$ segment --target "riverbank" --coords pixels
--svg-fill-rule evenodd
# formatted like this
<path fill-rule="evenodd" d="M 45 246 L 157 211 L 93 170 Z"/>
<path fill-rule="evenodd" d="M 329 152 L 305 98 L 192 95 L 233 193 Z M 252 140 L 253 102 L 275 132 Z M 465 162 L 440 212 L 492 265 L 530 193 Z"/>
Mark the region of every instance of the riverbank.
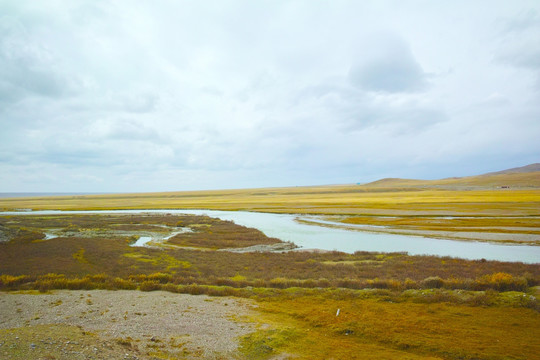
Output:
<path fill-rule="evenodd" d="M 540 240 L 540 172 L 504 176 L 452 179 L 433 181 L 408 181 L 392 179 L 361 185 L 342 185 L 229 190 L 153 193 L 88 195 L 0 199 L 0 209 L 9 210 L 21 209 L 44 210 L 48 209 L 65 210 L 139 210 L 152 209 L 160 211 L 179 209 L 198 211 L 251 212 L 266 214 L 306 216 L 311 215 L 343 219 L 339 229 L 348 229 L 360 224 L 363 228 L 357 230 L 386 235 L 397 235 L 415 242 L 414 237 L 421 237 L 431 240 L 439 239 L 512 245 L 539 246 Z M 303 247 L 333 250 L 332 244 L 338 239 L 335 249 L 350 252 L 359 250 L 376 251 L 406 251 L 412 254 L 431 254 L 443 256 L 464 256 L 471 259 L 487 259 L 507 261 L 521 261 L 521 256 L 513 254 L 522 250 L 499 248 L 501 254 L 493 255 L 490 251 L 478 250 L 486 256 L 469 257 L 472 252 L 452 246 L 452 250 L 448 251 L 447 243 L 420 242 L 416 245 L 401 243 L 399 248 L 389 248 L 380 236 L 355 248 L 350 241 L 343 241 L 341 235 L 312 244 L 305 240 L 297 241 L 269 226 L 263 229 L 251 223 L 242 223 L 247 226 L 257 227 L 271 236 L 278 236 L 285 241 L 292 241 Z M 527 257 L 527 262 L 540 262 L 540 254 Z"/>
<path fill-rule="evenodd" d="M 411 221 L 411 217 L 401 217 L 397 216 L 389 217 L 362 217 L 361 220 L 356 217 L 348 216 L 340 216 L 336 217 L 324 216 L 324 220 L 311 217 L 298 217 L 297 221 L 304 224 L 356 231 L 413 236 L 420 236 L 428 238 L 467 241 L 477 241 L 498 244 L 519 245 L 540 246 L 540 227 L 535 227 L 540 221 L 538 218 L 520 218 L 516 221 L 523 220 L 533 223 L 528 227 L 507 227 L 503 226 L 481 227 L 457 227 L 450 225 L 444 226 L 438 226 L 438 228 L 430 228 L 426 225 L 435 221 L 440 222 L 448 219 L 437 217 L 432 217 L 427 219 L 423 219 L 424 227 L 429 229 L 424 229 L 417 225 L 410 225 L 406 223 Z M 490 220 L 494 223 L 501 222 L 507 219 L 494 218 Z M 380 219 L 386 220 L 390 218 L 392 221 L 380 221 Z"/>
<path fill-rule="evenodd" d="M 483 259 L 490 260 L 533 263 L 540 263 L 540 246 L 530 246 L 516 243 L 504 244 L 489 242 L 447 240 L 422 236 L 405 235 L 393 233 L 394 229 L 380 226 L 349 224 L 321 220 L 313 221 L 313 216 L 309 217 L 295 214 L 278 214 L 236 211 L 197 210 L 189 209 L 171 209 L 165 210 L 145 209 L 144 210 L 66 211 L 2 212 L 0 218 L 11 222 L 28 217 L 27 221 L 46 215 L 54 219 L 69 216 L 124 216 L 175 216 L 187 215 L 206 216 L 208 221 L 212 222 L 209 217 L 214 217 L 243 226 L 242 232 L 249 231 L 246 227 L 257 229 L 254 241 L 241 244 L 237 235 L 226 234 L 227 239 L 222 239 L 219 231 L 213 232 L 205 226 L 197 228 L 197 232 L 189 232 L 183 235 L 179 233 L 166 241 L 150 242 L 146 245 L 157 247 L 209 250 L 234 246 L 236 248 L 284 242 L 290 242 L 304 249 L 334 250 L 352 253 L 359 251 L 386 252 L 406 252 L 412 255 L 426 255 L 447 256 L 478 260 Z M 178 230 L 178 224 L 171 222 L 167 227 L 163 224 L 146 231 L 136 224 L 131 224 L 130 231 L 122 233 L 117 226 L 113 233 L 124 235 L 136 234 L 163 239 L 171 235 L 172 226 Z M 42 225 L 36 229 L 47 234 L 56 231 L 81 237 L 108 234 L 112 232 L 101 229 L 93 230 L 86 228 L 74 233 L 69 229 L 44 230 Z M 387 232 L 370 232 L 364 231 L 370 227 Z M 352 231 L 346 227 L 361 226 L 361 231 Z M 263 251 L 272 250 L 272 247 L 254 248 Z M 302 224 L 299 220 L 306 219 L 313 224 Z M 206 232 L 205 236 L 201 237 L 201 231 Z M 271 238 L 265 240 L 262 234 Z M 7 231 L 0 228 L 0 233 Z M 205 239 L 208 234 L 212 239 Z"/>

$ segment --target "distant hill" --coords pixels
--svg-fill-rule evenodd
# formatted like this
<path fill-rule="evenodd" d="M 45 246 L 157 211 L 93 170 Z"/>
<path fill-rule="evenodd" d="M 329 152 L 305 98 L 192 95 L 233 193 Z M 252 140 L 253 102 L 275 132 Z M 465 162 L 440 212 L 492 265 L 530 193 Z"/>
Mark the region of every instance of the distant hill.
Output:
<path fill-rule="evenodd" d="M 536 163 L 525 166 L 473 176 L 463 177 L 455 177 L 437 180 L 422 180 L 391 178 L 387 178 L 364 184 L 365 187 L 392 188 L 424 187 L 427 188 L 476 188 L 536 188 L 540 187 L 540 163 Z"/>
<path fill-rule="evenodd" d="M 535 163 L 528 165 L 509 169 L 500 171 L 487 173 L 481 176 L 497 175 L 502 174 L 519 173 L 540 172 L 540 163 Z"/>

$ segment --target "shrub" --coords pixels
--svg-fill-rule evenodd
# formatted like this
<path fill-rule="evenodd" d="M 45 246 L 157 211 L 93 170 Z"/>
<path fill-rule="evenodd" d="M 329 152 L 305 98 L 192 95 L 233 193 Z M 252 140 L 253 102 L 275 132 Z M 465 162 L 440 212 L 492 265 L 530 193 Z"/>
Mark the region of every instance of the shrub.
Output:
<path fill-rule="evenodd" d="M 167 283 L 171 281 L 171 276 L 172 275 L 163 273 L 157 272 L 159 273 L 154 273 L 147 276 L 147 279 L 150 281 L 158 282 L 162 284 L 163 284 Z"/>
<path fill-rule="evenodd" d="M 176 285 L 170 283 L 168 283 L 161 286 L 161 290 L 170 292 L 175 293 L 179 293 L 181 292 L 179 287 L 180 286 Z"/>
<path fill-rule="evenodd" d="M 139 287 L 141 291 L 150 291 L 161 290 L 162 286 L 161 284 L 155 281 L 143 281 Z"/>
<path fill-rule="evenodd" d="M 89 275 L 85 276 L 87 277 L 93 282 L 105 282 L 108 278 L 109 277 L 105 274 L 101 273 L 102 274 Z"/>
<path fill-rule="evenodd" d="M 72 290 L 80 290 L 82 289 L 89 290 L 97 288 L 97 283 L 92 282 L 90 277 L 87 276 L 81 279 L 66 279 L 64 283 L 54 288 L 66 288 Z"/>
<path fill-rule="evenodd" d="M 115 289 L 133 290 L 137 288 L 136 284 L 130 281 L 117 277 L 110 281 L 110 288 Z"/>
<path fill-rule="evenodd" d="M 290 279 L 282 278 L 274 278 L 273 280 L 272 278 L 268 284 L 267 283 L 268 287 L 284 289 L 293 286 L 291 281 Z"/>
<path fill-rule="evenodd" d="M 404 281 L 403 286 L 403 288 L 406 289 L 418 289 L 419 287 L 416 281 L 412 280 L 408 278 Z"/>
<path fill-rule="evenodd" d="M 200 295 L 205 293 L 205 287 L 194 284 L 192 284 L 183 287 L 181 292 L 186 293 L 193 295 Z"/>
<path fill-rule="evenodd" d="M 528 281 L 523 277 L 516 277 L 504 272 L 499 272 L 490 275 L 486 275 L 478 279 L 475 283 L 475 285 L 479 290 L 492 289 L 500 291 L 520 291 L 525 292 L 528 288 Z"/>
<path fill-rule="evenodd" d="M 29 277 L 25 275 L 15 276 L 7 275 L 3 274 L 1 275 L 0 276 L 0 288 L 11 288 L 16 287 L 26 282 L 29 278 Z"/>
<path fill-rule="evenodd" d="M 444 281 L 439 277 L 437 276 L 433 276 L 435 277 L 429 277 L 424 279 L 421 283 L 421 287 L 425 289 L 436 288 L 440 288 L 444 285 Z"/>
<path fill-rule="evenodd" d="M 466 303 L 470 305 L 477 306 L 489 306 L 494 304 L 496 300 L 497 296 L 497 295 L 493 290 L 489 290 L 484 292 L 483 292 L 476 295 L 467 300 Z"/>

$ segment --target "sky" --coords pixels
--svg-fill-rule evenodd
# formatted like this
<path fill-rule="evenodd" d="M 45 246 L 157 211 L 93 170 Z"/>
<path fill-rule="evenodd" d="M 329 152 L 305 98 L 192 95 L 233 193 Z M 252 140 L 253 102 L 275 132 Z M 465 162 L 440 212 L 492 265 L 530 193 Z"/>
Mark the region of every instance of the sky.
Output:
<path fill-rule="evenodd" d="M 0 192 L 142 192 L 363 183 L 387 177 L 430 179 L 477 174 L 540 162 L 540 1 L 484 1 L 326 1 L 316 0 L 294 1 L 192 1 L 0 0 Z"/>

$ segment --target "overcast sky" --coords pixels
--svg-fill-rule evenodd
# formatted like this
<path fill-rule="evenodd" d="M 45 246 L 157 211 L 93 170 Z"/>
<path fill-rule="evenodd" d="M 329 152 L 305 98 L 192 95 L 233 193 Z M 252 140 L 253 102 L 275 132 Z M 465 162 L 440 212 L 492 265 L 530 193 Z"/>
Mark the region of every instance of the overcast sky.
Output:
<path fill-rule="evenodd" d="M 540 162 L 540 1 L 470 1 L 132 1 L 43 1 L 1 0 L 0 5 L 0 192 L 133 192 L 307 185 L 367 182 L 385 177 L 434 178 L 477 174 Z"/>

